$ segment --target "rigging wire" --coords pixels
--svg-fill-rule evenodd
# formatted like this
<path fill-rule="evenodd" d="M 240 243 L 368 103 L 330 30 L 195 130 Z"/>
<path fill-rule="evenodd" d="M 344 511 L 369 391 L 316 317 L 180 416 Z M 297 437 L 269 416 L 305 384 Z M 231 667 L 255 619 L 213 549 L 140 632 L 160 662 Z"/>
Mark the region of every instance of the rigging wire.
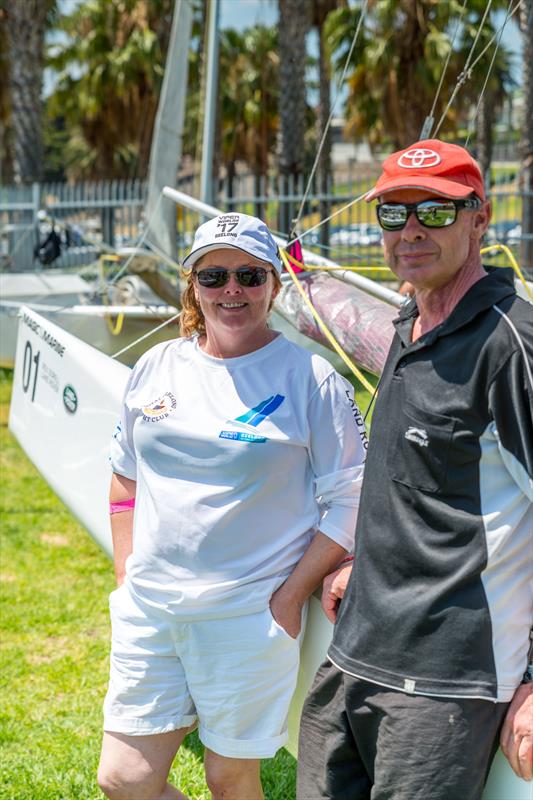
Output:
<path fill-rule="evenodd" d="M 307 183 L 299 208 L 293 228 L 295 230 L 301 218 L 306 201 L 311 187 L 312 181 L 316 172 L 329 129 L 340 93 L 341 88 L 344 82 L 349 65 L 367 10 L 368 0 L 364 0 L 363 6 L 361 12 L 341 76 L 337 84 L 335 97 L 331 107 L 330 113 L 318 147 L 311 172 L 308 179 Z"/>
<path fill-rule="evenodd" d="M 468 133 L 464 145 L 466 149 L 469 143 L 482 101 L 490 76 L 502 38 L 503 32 L 510 16 L 512 0 L 509 0 L 509 4 L 507 10 L 504 22 L 498 33 L 496 44 L 479 97 L 474 113 L 471 118 L 468 129 Z"/>
<path fill-rule="evenodd" d="M 434 121 L 434 115 L 437 104 L 451 57 L 456 38 L 460 28 L 465 11 L 467 0 L 463 0 L 463 3 L 452 38 L 449 49 L 441 74 L 439 82 L 430 112 L 425 121 L 420 136 L 421 140 L 431 137 L 431 131 Z"/>
<path fill-rule="evenodd" d="M 474 41 L 469 51 L 464 67 L 457 80 L 449 101 L 443 113 L 435 130 L 435 135 L 436 137 L 443 123 L 447 113 L 461 87 L 470 77 L 471 71 L 470 62 L 473 56 L 474 51 L 480 36 L 492 4 L 492 0 L 488 0 L 485 10 L 475 35 Z"/>
<path fill-rule="evenodd" d="M 471 66 L 471 70 L 475 67 L 490 47 L 495 40 L 499 33 L 500 28 L 493 35 Z M 510 17 L 514 16 L 519 10 L 523 0 L 517 0 L 516 4 L 513 8 L 509 16 Z M 506 23 L 504 21 L 504 26 Z"/>
<path fill-rule="evenodd" d="M 133 342 L 126 346 L 110 356 L 110 357 L 114 359 L 121 355 L 133 347 L 140 342 L 146 339 L 154 334 L 166 326 L 170 324 L 179 318 L 181 311 L 172 317 L 156 327 L 152 329 L 145 334 L 139 337 Z"/>
<path fill-rule="evenodd" d="M 454 101 L 457 94 L 461 87 L 470 77 L 472 71 L 499 34 L 501 28 L 494 34 L 475 60 L 469 66 L 469 62 L 475 45 L 478 39 L 481 28 L 481 24 L 470 52 L 465 67 L 459 76 L 455 87 L 435 131 L 434 136 L 437 136 L 439 130 L 450 108 Z M 517 0 L 516 4 L 508 16 L 511 17 L 519 10 L 522 0 Z M 484 23 L 487 11 L 486 11 L 482 21 Z M 507 16 L 505 21 L 503 27 L 504 27 L 507 21 Z"/>
<path fill-rule="evenodd" d="M 297 236 L 288 241 L 286 246 L 288 247 L 299 238 L 300 240 L 313 231 L 318 229 L 324 224 L 340 214 L 344 211 L 364 198 L 369 191 L 363 193 L 332 213 L 327 217 L 319 221 L 318 223 L 302 232 L 299 236 Z"/>

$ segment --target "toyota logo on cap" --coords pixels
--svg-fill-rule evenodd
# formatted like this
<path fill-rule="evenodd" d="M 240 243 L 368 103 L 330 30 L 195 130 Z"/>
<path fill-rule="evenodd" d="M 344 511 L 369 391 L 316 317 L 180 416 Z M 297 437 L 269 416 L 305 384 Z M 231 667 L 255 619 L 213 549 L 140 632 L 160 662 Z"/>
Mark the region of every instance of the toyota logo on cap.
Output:
<path fill-rule="evenodd" d="M 414 148 L 403 153 L 400 157 L 397 162 L 398 165 L 404 168 L 410 169 L 429 168 L 437 165 L 441 162 L 441 158 L 438 153 L 433 150 L 424 148 Z"/>

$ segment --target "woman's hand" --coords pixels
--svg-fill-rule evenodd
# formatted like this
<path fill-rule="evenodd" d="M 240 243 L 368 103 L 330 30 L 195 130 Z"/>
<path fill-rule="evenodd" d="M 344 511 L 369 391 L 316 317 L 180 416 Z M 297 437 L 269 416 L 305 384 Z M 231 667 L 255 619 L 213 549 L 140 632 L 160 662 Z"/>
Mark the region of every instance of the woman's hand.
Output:
<path fill-rule="evenodd" d="M 274 619 L 286 632 L 292 638 L 296 639 L 301 629 L 301 620 L 303 603 L 295 600 L 293 596 L 289 598 L 285 584 L 282 584 L 273 594 L 270 600 L 270 610 Z"/>
<path fill-rule="evenodd" d="M 330 622 L 335 623 L 340 602 L 344 596 L 346 588 L 352 569 L 351 563 L 341 567 L 324 578 L 321 601 L 323 610 Z"/>
<path fill-rule="evenodd" d="M 303 606 L 311 594 L 320 584 L 322 580 L 346 554 L 346 550 L 320 531 L 317 531 L 305 553 L 285 582 L 275 591 L 270 600 L 270 608 L 275 621 L 293 638 L 297 637 L 301 628 L 301 617 Z"/>

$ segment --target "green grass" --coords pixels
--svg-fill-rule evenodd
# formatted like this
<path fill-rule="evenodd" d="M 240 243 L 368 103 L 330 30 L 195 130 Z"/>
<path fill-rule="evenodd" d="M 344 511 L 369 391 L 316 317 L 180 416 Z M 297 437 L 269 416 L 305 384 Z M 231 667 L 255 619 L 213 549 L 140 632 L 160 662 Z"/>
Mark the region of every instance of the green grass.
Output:
<path fill-rule="evenodd" d="M 25 456 L 6 427 L 11 386 L 11 374 L 0 372 L 0 478 L 3 486 L 0 500 L 1 526 L 1 623 L 3 629 L 0 654 L 0 744 L 2 751 L 0 774 L 0 800 L 94 800 L 103 798 L 95 779 L 101 735 L 101 707 L 107 683 L 109 630 L 107 596 L 115 585 L 110 561 L 54 495 Z M 170 779 L 193 800 L 207 800 L 209 794 L 203 777 L 202 747 L 195 733 L 188 737 L 174 763 Z M 288 800 L 295 795 L 295 760 L 283 749 L 275 758 L 264 762 L 262 774 L 267 800 Z"/>

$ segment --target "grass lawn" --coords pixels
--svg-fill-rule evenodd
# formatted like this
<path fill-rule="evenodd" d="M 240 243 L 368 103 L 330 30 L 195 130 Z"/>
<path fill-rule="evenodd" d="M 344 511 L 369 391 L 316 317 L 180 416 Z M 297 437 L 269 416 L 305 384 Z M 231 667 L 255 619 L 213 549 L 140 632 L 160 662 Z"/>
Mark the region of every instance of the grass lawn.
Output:
<path fill-rule="evenodd" d="M 109 628 L 106 596 L 115 587 L 110 561 L 52 493 L 6 428 L 12 376 L 0 372 L 0 386 L 1 572 L 1 726 L 0 800 L 95 800 L 102 797 L 95 780 L 101 734 L 101 708 L 107 681 Z M 202 747 L 194 733 L 186 741 L 175 762 L 170 778 L 193 800 L 206 800 L 209 796 L 202 772 Z M 267 800 L 290 800 L 295 794 L 295 761 L 284 749 L 273 759 L 263 763 L 263 781 Z"/>

